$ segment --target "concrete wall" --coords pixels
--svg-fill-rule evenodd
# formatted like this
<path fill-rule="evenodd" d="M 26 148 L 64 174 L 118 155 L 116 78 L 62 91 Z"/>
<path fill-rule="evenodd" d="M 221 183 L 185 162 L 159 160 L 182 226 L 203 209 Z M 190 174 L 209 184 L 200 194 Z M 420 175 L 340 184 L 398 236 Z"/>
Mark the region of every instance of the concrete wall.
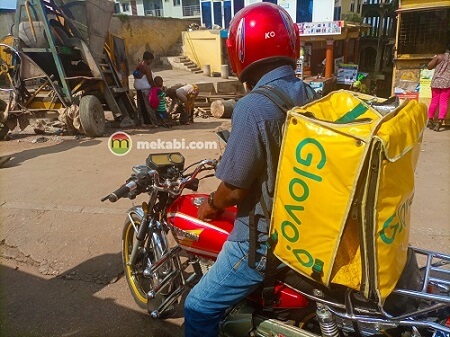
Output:
<path fill-rule="evenodd" d="M 220 31 L 216 30 L 211 31 L 209 30 L 187 31 L 190 24 L 198 22 L 195 20 L 139 16 L 115 15 L 111 18 L 110 27 L 110 32 L 124 39 L 127 47 L 127 56 L 130 69 L 133 69 L 136 64 L 142 60 L 143 53 L 147 50 L 153 53 L 156 58 L 163 56 L 176 56 L 182 53 L 187 56 L 200 67 L 209 64 L 211 68 L 211 72 L 221 72 L 222 59 Z M 0 11 L 0 38 L 8 34 L 14 21 L 15 11 Z M 183 43 L 183 51 L 180 43 Z"/>
<path fill-rule="evenodd" d="M 220 34 L 220 30 L 197 30 L 193 31 L 189 31 L 183 32 L 183 55 L 187 56 L 201 68 L 206 65 L 210 65 L 211 72 L 221 72 L 221 67 L 222 63 L 221 52 L 222 47 Z"/>
<path fill-rule="evenodd" d="M 178 55 L 181 51 L 181 45 L 178 49 L 176 44 L 181 44 L 181 33 L 188 29 L 189 24 L 198 22 L 195 20 L 190 20 L 182 19 L 138 16 L 114 15 L 110 23 L 110 32 L 125 39 L 127 49 L 129 64 L 131 68 L 141 60 L 143 52 L 147 50 L 152 52 L 156 57 L 163 56 Z M 14 21 L 15 11 L 8 11 L 4 10 L 0 12 L 0 39 L 9 33 Z"/>
<path fill-rule="evenodd" d="M 14 22 L 15 12 L 16 11 L 6 10 L 0 10 L 0 39 L 7 35 L 11 32 L 11 28 Z"/>
<path fill-rule="evenodd" d="M 176 52 L 176 45 L 181 42 L 181 33 L 187 29 L 188 25 L 196 21 L 168 18 L 114 15 L 110 24 L 110 32 L 124 38 L 127 48 L 128 58 L 130 67 L 133 68 L 142 58 L 143 53 L 147 50 L 153 53 L 156 58 L 163 56 L 169 56 Z"/>

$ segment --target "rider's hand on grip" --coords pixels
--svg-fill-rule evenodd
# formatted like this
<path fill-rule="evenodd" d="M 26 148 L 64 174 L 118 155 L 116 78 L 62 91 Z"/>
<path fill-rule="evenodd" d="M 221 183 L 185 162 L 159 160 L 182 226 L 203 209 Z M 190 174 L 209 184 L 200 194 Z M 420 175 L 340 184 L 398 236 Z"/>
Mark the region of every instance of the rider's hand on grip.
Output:
<path fill-rule="evenodd" d="M 115 202 L 121 198 L 126 196 L 137 187 L 137 184 L 133 181 L 131 180 L 112 193 L 106 197 L 101 200 L 103 201 L 107 199 L 111 202 Z"/>

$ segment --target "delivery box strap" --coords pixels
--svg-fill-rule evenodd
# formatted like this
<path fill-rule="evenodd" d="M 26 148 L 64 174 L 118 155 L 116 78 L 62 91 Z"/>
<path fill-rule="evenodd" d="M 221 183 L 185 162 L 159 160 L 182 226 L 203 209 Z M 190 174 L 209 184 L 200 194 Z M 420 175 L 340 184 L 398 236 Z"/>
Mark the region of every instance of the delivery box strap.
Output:
<path fill-rule="evenodd" d="M 357 105 L 351 110 L 345 114 L 337 120 L 334 122 L 340 124 L 347 123 L 355 121 L 355 120 L 369 110 L 368 109 L 364 104 L 360 103 Z"/>
<path fill-rule="evenodd" d="M 283 92 L 270 85 L 263 85 L 251 91 L 251 93 L 257 93 L 263 95 L 271 100 L 275 104 L 284 112 L 287 113 L 288 110 L 292 109 L 295 105 L 291 98 Z"/>
<path fill-rule="evenodd" d="M 281 263 L 273 253 L 274 245 L 273 238 L 269 237 L 267 244 L 266 266 L 264 278 L 262 285 L 262 290 L 261 294 L 263 302 L 263 310 L 273 310 L 273 305 L 275 301 L 275 290 L 276 276 L 278 272 L 278 268 Z M 269 85 L 264 85 L 255 89 L 250 93 L 258 93 L 264 95 L 277 105 L 281 111 L 287 114 L 288 110 L 292 109 L 295 105 L 289 96 L 273 87 Z M 250 268 L 255 268 L 256 260 L 256 247 L 258 238 L 257 223 L 260 216 L 255 215 L 255 208 L 249 213 L 249 245 L 248 264 Z M 266 221 L 270 224 L 271 215 L 264 199 L 263 193 L 261 193 L 260 204 L 264 214 Z"/>
<path fill-rule="evenodd" d="M 258 93 L 270 99 L 273 103 L 277 105 L 279 109 L 285 113 L 289 110 L 294 107 L 293 101 L 284 93 L 272 86 L 268 85 L 263 85 L 251 91 L 250 94 Z M 257 223 L 259 219 L 255 214 L 255 208 L 249 213 L 249 247 L 248 264 L 250 268 L 255 268 L 256 260 L 256 246 L 258 238 L 257 227 Z M 261 196 L 260 203 L 263 209 L 264 215 L 269 224 L 270 222 L 270 215 L 267 208 L 266 204 L 262 195 Z"/>

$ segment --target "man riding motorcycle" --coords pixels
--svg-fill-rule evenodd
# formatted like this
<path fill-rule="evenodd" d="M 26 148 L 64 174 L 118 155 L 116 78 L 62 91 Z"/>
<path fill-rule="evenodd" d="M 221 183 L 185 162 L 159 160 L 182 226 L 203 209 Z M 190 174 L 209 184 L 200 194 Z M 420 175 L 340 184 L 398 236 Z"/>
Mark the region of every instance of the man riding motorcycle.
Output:
<path fill-rule="evenodd" d="M 255 290 L 263 280 L 265 271 L 269 223 L 265 217 L 263 207 L 271 211 L 278 160 L 281 144 L 282 130 L 286 115 L 273 101 L 260 93 L 252 93 L 239 100 L 234 109 L 232 120 L 232 131 L 225 151 L 216 173 L 221 182 L 217 190 L 211 193 L 208 200 L 199 207 L 198 218 L 207 221 L 214 218 L 226 207 L 237 205 L 238 211 L 233 230 L 224 245 L 216 261 L 209 271 L 190 292 L 185 302 L 185 336 L 217 336 L 221 319 L 226 309 L 235 304 Z M 227 44 L 229 59 L 233 70 L 250 91 L 268 85 L 284 93 L 296 105 L 303 105 L 306 100 L 305 86 L 295 75 L 294 71 L 300 48 L 300 40 L 297 26 L 282 7 L 266 2 L 248 6 L 238 12 L 231 22 Z M 253 218 L 256 227 L 257 241 L 255 248 L 251 243 L 249 226 Z M 249 260 L 253 249 L 257 251 L 255 258 Z"/>

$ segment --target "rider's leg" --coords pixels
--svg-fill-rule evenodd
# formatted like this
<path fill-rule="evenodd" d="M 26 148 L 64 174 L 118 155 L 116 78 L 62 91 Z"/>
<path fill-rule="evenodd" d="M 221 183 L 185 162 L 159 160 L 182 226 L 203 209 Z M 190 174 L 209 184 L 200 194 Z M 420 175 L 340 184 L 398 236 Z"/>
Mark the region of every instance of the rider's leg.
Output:
<path fill-rule="evenodd" d="M 190 292 L 185 302 L 185 337 L 192 337 L 196 336 L 207 337 L 217 337 L 219 329 L 219 324 L 226 309 L 237 303 L 256 289 L 258 285 L 263 279 L 263 271 L 265 268 L 265 256 L 261 254 L 257 254 L 257 266 L 255 269 L 248 267 L 248 251 L 249 245 L 248 241 L 240 242 L 235 242 L 227 241 L 224 245 L 216 261 L 210 270 Z M 259 253 L 265 254 L 265 244 L 260 244 Z"/>

